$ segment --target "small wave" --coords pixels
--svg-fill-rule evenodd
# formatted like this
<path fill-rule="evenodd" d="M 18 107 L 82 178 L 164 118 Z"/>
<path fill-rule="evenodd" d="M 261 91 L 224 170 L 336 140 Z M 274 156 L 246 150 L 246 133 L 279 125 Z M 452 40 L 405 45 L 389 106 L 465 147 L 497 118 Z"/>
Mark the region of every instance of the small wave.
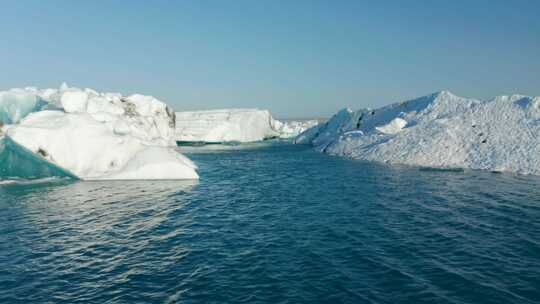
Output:
<path fill-rule="evenodd" d="M 29 185 L 47 183 L 51 183 L 68 181 L 72 180 L 70 178 L 62 177 L 45 177 L 47 178 L 31 179 L 14 178 L 8 179 L 0 180 L 0 186 L 5 185 Z"/>
<path fill-rule="evenodd" d="M 0 185 L 4 185 L 16 183 L 18 181 L 14 180 L 0 180 Z"/>
<path fill-rule="evenodd" d="M 230 142 L 216 144 L 190 145 L 182 145 L 177 147 L 177 150 L 183 153 L 199 153 L 220 152 L 224 152 L 246 150 L 260 149 L 284 143 L 282 141 L 276 140 L 265 140 L 267 141 L 252 142 L 248 143 Z"/>
<path fill-rule="evenodd" d="M 423 167 L 419 168 L 419 171 L 428 172 L 454 172 L 458 173 L 465 172 L 465 169 L 461 168 L 443 167 Z"/>

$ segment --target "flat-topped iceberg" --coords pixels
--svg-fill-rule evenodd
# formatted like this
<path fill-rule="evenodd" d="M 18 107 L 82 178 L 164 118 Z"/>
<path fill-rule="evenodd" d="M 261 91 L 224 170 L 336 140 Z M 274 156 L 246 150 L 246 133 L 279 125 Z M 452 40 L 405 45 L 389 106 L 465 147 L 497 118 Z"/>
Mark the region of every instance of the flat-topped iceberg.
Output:
<path fill-rule="evenodd" d="M 279 133 L 275 130 L 274 121 L 269 111 L 265 110 L 251 109 L 224 109 L 220 110 L 195 111 L 185 112 L 177 112 L 176 117 L 177 121 L 176 126 L 176 141 L 181 142 L 221 143 L 230 142 L 251 142 L 264 140 L 279 137 Z"/>
<path fill-rule="evenodd" d="M 318 122 L 313 120 L 307 121 L 294 121 L 282 122 L 274 119 L 268 110 L 252 109 L 222 109 L 220 110 L 213 110 L 181 112 L 176 112 L 176 140 L 180 143 L 218 143 L 237 142 L 241 143 L 261 141 L 274 138 L 291 138 L 296 136 L 309 127 L 314 125 Z"/>
<path fill-rule="evenodd" d="M 321 124 L 305 131 L 295 139 L 296 143 L 313 145 L 317 150 L 333 155 L 339 155 L 364 160 L 398 164 L 445 168 L 465 168 L 498 171 L 508 171 L 526 174 L 540 174 L 540 97 L 529 97 L 520 95 L 500 96 L 487 101 L 458 97 L 445 90 L 431 95 L 373 110 L 367 109 L 356 111 L 345 109 L 337 113 L 325 124 Z"/>
<path fill-rule="evenodd" d="M 175 115 L 173 110 L 164 103 L 150 96 L 134 95 L 125 97 L 117 93 L 99 93 L 94 90 L 71 88 L 64 85 L 58 90 L 51 89 L 39 90 L 34 88 L 18 89 L 0 93 L 0 106 L 0 116 L 4 125 L 0 135 L 0 159 L 6 160 L 0 167 L 0 176 L 17 174 L 17 167 L 39 166 L 38 175 L 54 175 L 61 171 L 67 175 L 87 180 L 114 179 L 194 179 L 198 178 L 195 164 L 175 150 Z M 15 176 L 24 178 L 27 171 L 20 169 L 21 176 Z M 18 99 L 13 99 L 13 92 L 17 92 Z"/>

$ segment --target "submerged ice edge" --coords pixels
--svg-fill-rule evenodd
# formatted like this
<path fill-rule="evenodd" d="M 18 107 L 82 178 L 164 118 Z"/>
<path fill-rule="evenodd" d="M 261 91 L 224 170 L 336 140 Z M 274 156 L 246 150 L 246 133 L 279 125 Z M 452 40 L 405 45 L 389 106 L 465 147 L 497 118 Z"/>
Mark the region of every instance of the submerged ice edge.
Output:
<path fill-rule="evenodd" d="M 32 180 L 55 177 L 63 177 L 73 179 L 79 179 L 76 175 L 69 171 L 47 160 L 14 141 L 8 136 L 0 136 L 0 179 L 15 179 L 20 178 L 28 180 Z"/>

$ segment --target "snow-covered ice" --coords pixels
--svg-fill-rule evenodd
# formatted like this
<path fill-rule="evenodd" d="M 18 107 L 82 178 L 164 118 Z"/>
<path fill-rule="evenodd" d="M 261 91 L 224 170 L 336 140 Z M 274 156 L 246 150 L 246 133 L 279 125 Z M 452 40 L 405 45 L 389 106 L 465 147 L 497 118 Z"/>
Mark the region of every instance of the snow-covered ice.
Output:
<path fill-rule="evenodd" d="M 212 110 L 202 111 L 180 112 L 176 112 L 176 139 L 180 142 L 197 142 L 212 143 L 235 142 L 252 142 L 279 137 L 279 133 L 273 128 L 274 121 L 269 111 L 254 109 L 224 109 L 222 110 Z"/>
<path fill-rule="evenodd" d="M 238 142 L 243 143 L 260 141 L 275 138 L 290 138 L 294 137 L 306 129 L 316 124 L 317 120 L 303 121 L 292 121 L 282 122 L 274 119 L 268 110 L 252 109 L 222 109 L 218 110 L 194 111 L 176 113 L 176 138 L 178 142 L 211 143 L 215 143 Z"/>
<path fill-rule="evenodd" d="M 320 122 L 317 120 L 312 119 L 308 120 L 276 120 L 274 124 L 277 130 L 280 134 L 280 138 L 293 138 L 297 136 L 306 130 L 313 127 Z"/>
<path fill-rule="evenodd" d="M 0 93 L 0 105 L 9 105 L 0 109 L 1 121 L 5 124 L 0 135 L 0 156 L 10 160 L 10 173 L 16 172 L 16 167 L 23 164 L 18 162 L 22 151 L 27 151 L 33 155 L 24 154 L 25 166 L 32 163 L 41 164 L 46 161 L 45 167 L 59 168 L 69 175 L 88 180 L 103 179 L 194 179 L 198 178 L 195 164 L 175 150 L 175 115 L 173 110 L 164 103 L 150 96 L 136 95 L 125 97 L 117 93 L 99 93 L 90 89 L 83 90 L 62 85 L 59 90 L 50 89 L 40 90 L 34 88 L 16 89 Z M 13 92 L 17 93 L 18 98 L 14 103 Z M 0 170 L 8 164 L 2 164 Z"/>
<path fill-rule="evenodd" d="M 540 174 L 540 97 L 531 97 L 519 95 L 499 96 L 487 101 L 458 97 L 447 91 L 442 92 L 373 110 L 367 109 L 356 111 L 345 109 L 337 113 L 325 124 L 321 124 L 305 131 L 295 139 L 296 143 L 313 145 L 317 150 L 334 155 L 340 155 L 358 159 L 396 164 L 400 164 L 446 168 L 465 168 L 498 171 L 508 171 L 526 174 Z"/>
<path fill-rule="evenodd" d="M 392 121 L 385 125 L 375 128 L 380 132 L 386 134 L 395 134 L 401 131 L 407 124 L 407 123 L 404 119 L 397 117 L 392 120 Z"/>

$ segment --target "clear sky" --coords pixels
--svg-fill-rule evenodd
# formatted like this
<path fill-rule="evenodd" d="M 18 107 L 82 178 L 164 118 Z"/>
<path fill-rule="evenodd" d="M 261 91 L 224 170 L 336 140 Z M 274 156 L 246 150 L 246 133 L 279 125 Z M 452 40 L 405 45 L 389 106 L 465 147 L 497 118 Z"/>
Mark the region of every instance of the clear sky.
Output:
<path fill-rule="evenodd" d="M 511 93 L 540 95 L 540 1 L 531 0 L 407 1 L 284 0 L 158 1 L 10 1 L 0 0 L 0 88 L 32 86 L 57 88 L 63 80 L 76 87 L 90 87 L 102 91 L 117 91 L 126 94 L 138 92 L 155 96 L 171 104 L 178 110 L 242 107 L 268 108 L 278 117 L 326 116 L 343 107 L 374 107 L 446 89 L 460 96 L 482 98 Z"/>

